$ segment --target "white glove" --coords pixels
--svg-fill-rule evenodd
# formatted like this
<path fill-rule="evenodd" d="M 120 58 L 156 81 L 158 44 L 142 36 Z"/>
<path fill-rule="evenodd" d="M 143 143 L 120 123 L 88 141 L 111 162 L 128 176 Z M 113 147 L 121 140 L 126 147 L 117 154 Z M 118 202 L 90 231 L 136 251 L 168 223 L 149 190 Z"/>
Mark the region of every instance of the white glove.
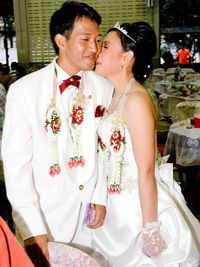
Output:
<path fill-rule="evenodd" d="M 145 255 L 151 257 L 157 256 L 163 252 L 166 248 L 166 244 L 160 234 L 160 223 L 158 222 L 152 222 L 150 223 L 146 223 L 144 227 L 142 228 L 143 246 L 142 250 Z"/>

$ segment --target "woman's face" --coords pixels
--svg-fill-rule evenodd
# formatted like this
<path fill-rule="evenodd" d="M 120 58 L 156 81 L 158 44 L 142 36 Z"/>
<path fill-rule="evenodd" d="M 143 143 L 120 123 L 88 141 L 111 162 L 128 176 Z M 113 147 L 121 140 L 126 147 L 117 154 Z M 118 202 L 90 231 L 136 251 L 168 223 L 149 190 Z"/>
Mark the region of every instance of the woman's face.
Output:
<path fill-rule="evenodd" d="M 105 37 L 103 42 L 101 51 L 97 59 L 96 64 L 96 70 L 95 68 L 96 73 L 108 78 L 108 79 L 114 75 L 118 74 L 121 70 L 122 62 L 123 51 L 120 39 L 119 37 L 115 31 L 110 31 Z"/>

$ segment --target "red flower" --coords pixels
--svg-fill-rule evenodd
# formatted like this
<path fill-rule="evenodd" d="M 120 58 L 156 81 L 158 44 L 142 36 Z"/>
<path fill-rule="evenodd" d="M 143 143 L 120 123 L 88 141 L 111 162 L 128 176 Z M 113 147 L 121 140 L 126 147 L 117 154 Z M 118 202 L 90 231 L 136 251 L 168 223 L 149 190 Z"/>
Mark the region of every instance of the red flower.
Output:
<path fill-rule="evenodd" d="M 114 145 L 113 149 L 117 151 L 119 151 L 119 150 L 121 146 L 121 144 L 116 144 L 118 145 Z"/>
<path fill-rule="evenodd" d="M 96 107 L 95 113 L 95 117 L 102 117 L 104 115 L 105 111 L 105 107 L 101 105 L 100 105 Z"/>
<path fill-rule="evenodd" d="M 98 142 L 102 150 L 105 150 L 106 148 L 106 146 L 103 142 L 100 136 L 98 136 Z"/>
<path fill-rule="evenodd" d="M 111 140 L 115 142 L 121 139 L 122 135 L 121 137 L 121 132 L 119 130 L 117 131 L 118 130 L 114 131 L 112 135 L 111 136 Z"/>
<path fill-rule="evenodd" d="M 110 141 L 111 146 L 113 146 L 113 148 L 115 151 L 119 151 L 121 147 L 122 142 L 123 143 L 125 144 L 125 136 L 122 136 L 121 132 L 119 131 L 121 130 L 116 130 L 111 134 Z"/>
<path fill-rule="evenodd" d="M 80 125 L 83 121 L 84 118 L 83 114 L 84 116 L 83 110 L 80 106 L 76 107 L 77 106 L 73 106 L 71 117 L 72 119 L 72 124 L 76 124 Z"/>

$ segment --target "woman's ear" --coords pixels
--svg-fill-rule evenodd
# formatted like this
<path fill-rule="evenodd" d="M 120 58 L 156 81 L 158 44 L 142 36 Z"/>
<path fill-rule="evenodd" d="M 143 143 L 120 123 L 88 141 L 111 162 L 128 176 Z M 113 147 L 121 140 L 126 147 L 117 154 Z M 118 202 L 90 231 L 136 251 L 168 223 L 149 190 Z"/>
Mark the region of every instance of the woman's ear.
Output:
<path fill-rule="evenodd" d="M 63 48 L 65 44 L 66 38 L 66 37 L 60 34 L 56 34 L 55 38 L 55 42 L 59 48 L 59 50 Z"/>
<path fill-rule="evenodd" d="M 124 64 L 129 64 L 134 58 L 134 52 L 132 51 L 127 51 L 129 52 L 124 52 L 123 56 L 123 60 Z"/>

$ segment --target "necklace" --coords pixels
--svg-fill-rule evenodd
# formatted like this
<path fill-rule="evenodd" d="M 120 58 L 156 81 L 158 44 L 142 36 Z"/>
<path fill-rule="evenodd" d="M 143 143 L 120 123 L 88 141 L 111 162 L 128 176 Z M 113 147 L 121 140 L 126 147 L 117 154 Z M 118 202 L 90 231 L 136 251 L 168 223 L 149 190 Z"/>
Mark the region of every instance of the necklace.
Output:
<path fill-rule="evenodd" d="M 118 97 L 117 99 L 116 96 L 116 91 L 114 91 L 111 104 L 110 103 L 110 108 L 111 106 L 113 110 L 114 110 L 122 97 L 124 93 L 126 88 L 122 91 L 122 92 Z"/>
<path fill-rule="evenodd" d="M 129 83 L 133 84 L 131 83 L 136 80 L 134 79 L 136 78 L 132 77 L 129 82 L 127 86 L 122 90 L 121 95 L 120 93 L 118 97 L 117 98 L 116 90 L 114 90 L 114 91 L 111 104 L 110 103 L 110 108 L 114 111 L 118 105 L 120 101 L 120 100 L 124 95 L 127 91 L 127 87 L 129 87 Z"/>

